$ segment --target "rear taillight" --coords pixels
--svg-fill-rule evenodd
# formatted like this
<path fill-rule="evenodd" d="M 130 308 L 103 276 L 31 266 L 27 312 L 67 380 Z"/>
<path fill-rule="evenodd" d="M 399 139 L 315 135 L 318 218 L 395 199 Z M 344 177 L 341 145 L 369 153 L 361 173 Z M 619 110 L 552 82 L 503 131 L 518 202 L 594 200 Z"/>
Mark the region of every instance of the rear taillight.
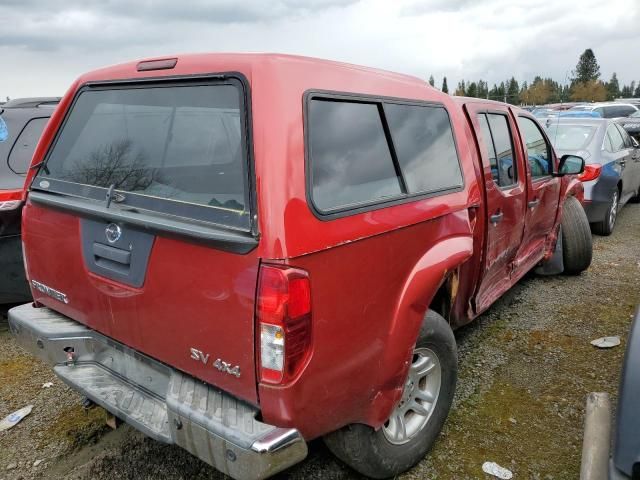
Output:
<path fill-rule="evenodd" d="M 22 190 L 6 190 L 4 191 L 0 191 L 0 211 L 4 211 L 13 210 L 19 207 L 21 203 L 22 199 Z"/>
<path fill-rule="evenodd" d="M 259 359 L 260 381 L 275 384 L 286 383 L 296 377 L 305 364 L 309 356 L 311 347 L 311 294 L 308 274 L 302 270 L 285 266 L 263 265 L 260 270 L 257 298 L 257 319 L 259 335 Z"/>
<path fill-rule="evenodd" d="M 598 164 L 586 164 L 583 172 L 578 177 L 579 181 L 585 182 L 593 180 L 599 177 L 602 169 L 602 165 Z"/>

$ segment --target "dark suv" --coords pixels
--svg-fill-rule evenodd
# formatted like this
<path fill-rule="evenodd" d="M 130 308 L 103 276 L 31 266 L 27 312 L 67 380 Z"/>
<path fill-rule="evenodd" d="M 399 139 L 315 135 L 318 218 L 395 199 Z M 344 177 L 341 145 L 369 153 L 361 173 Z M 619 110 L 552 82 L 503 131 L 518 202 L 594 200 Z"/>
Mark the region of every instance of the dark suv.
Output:
<path fill-rule="evenodd" d="M 59 99 L 54 97 L 26 98 L 12 100 L 0 106 L 0 272 L 0 304 L 20 302 L 31 297 L 25 277 L 22 257 L 20 237 L 20 224 L 22 201 L 22 191 L 26 173 L 33 153 L 41 134 Z"/>

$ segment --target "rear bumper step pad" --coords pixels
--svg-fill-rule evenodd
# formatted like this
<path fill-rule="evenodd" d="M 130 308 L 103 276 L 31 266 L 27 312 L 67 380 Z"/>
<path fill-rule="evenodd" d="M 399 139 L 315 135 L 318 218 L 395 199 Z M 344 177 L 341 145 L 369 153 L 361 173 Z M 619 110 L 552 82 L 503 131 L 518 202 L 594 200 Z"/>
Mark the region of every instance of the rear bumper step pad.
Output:
<path fill-rule="evenodd" d="M 266 478 L 304 459 L 307 453 L 307 444 L 297 430 L 272 426 L 258 421 L 256 408 L 226 393 L 167 366 L 47 308 L 36 308 L 30 303 L 9 310 L 9 322 L 11 331 L 20 345 L 54 367 L 55 373 L 67 384 L 107 410 L 152 438 L 167 443 L 179 445 L 224 473 L 238 479 L 259 479 Z"/>

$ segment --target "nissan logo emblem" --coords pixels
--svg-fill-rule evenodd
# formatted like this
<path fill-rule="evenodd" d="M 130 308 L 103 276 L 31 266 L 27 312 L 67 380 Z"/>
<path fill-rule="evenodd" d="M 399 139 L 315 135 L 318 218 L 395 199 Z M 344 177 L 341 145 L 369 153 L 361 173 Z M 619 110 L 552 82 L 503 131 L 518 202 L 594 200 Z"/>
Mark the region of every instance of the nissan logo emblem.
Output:
<path fill-rule="evenodd" d="M 105 228 L 105 232 L 106 238 L 109 243 L 115 243 L 121 238 L 122 232 L 121 228 L 117 224 L 111 223 Z"/>

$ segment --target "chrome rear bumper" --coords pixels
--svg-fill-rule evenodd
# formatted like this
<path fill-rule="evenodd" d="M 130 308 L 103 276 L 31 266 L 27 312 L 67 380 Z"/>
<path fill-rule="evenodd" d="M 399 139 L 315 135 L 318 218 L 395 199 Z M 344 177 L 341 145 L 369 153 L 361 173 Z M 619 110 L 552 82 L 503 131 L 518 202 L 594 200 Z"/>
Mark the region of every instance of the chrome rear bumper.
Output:
<path fill-rule="evenodd" d="M 47 308 L 36 308 L 30 303 L 9 310 L 9 323 L 11 331 L 20 345 L 44 361 L 54 366 L 55 373 L 67 384 L 147 435 L 159 441 L 178 445 L 222 472 L 236 479 L 264 479 L 306 458 L 308 446 L 297 430 L 272 426 L 256 420 L 258 409 L 222 391 L 167 366 Z"/>

